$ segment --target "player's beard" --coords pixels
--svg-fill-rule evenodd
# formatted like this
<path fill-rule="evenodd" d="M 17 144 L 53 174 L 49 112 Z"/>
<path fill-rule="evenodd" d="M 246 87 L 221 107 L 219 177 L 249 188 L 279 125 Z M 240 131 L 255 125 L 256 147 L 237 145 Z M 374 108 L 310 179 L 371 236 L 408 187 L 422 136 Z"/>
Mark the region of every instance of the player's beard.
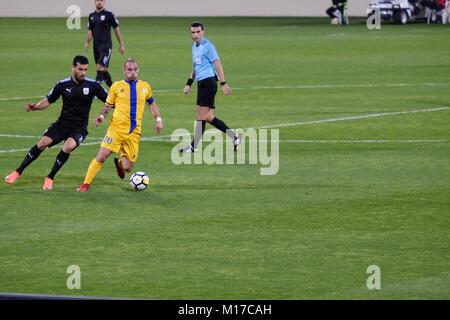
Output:
<path fill-rule="evenodd" d="M 74 79 L 75 77 L 76 82 L 80 83 L 81 82 L 84 80 L 85 76 L 81 75 L 74 74 Z"/>

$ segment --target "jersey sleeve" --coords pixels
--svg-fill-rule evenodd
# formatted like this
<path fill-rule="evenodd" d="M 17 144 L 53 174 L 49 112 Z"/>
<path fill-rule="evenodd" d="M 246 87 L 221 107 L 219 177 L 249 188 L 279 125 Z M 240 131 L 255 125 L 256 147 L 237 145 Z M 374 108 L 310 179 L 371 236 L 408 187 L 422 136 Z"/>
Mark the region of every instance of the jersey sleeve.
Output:
<path fill-rule="evenodd" d="M 213 44 L 210 44 L 210 45 L 205 53 L 207 58 L 208 58 L 210 62 L 213 62 L 219 59 L 219 56 L 215 47 Z"/>
<path fill-rule="evenodd" d="M 114 13 L 111 13 L 110 17 L 110 21 L 111 25 L 113 28 L 117 28 L 119 26 L 119 22 L 117 17 L 116 17 Z"/>
<path fill-rule="evenodd" d="M 151 85 L 149 84 L 147 84 L 147 95 L 145 99 L 148 104 L 152 104 L 154 101 Z"/>
<path fill-rule="evenodd" d="M 47 95 L 47 100 L 51 103 L 53 103 L 57 101 L 61 95 L 61 86 L 58 82 L 50 91 Z"/>
<path fill-rule="evenodd" d="M 116 83 L 113 83 L 109 90 L 108 95 L 106 99 L 106 104 L 111 107 L 115 107 L 116 93 Z"/>
<path fill-rule="evenodd" d="M 96 85 L 95 96 L 100 100 L 105 103 L 108 96 L 108 92 L 103 88 L 99 82 L 97 82 Z"/>

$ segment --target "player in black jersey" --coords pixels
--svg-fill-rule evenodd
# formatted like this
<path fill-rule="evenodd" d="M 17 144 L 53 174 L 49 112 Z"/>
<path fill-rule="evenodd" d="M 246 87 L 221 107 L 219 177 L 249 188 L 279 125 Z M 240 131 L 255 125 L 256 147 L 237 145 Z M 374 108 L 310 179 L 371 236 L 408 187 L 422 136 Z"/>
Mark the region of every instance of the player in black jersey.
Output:
<path fill-rule="evenodd" d="M 11 184 L 15 182 L 22 174 L 26 167 L 30 165 L 47 147 L 51 147 L 59 143 L 64 140 L 65 141 L 61 151 L 57 156 L 51 171 L 45 179 L 43 186 L 43 190 L 51 190 L 53 187 L 53 181 L 56 174 L 69 158 L 70 152 L 79 146 L 88 134 L 87 128 L 92 101 L 96 97 L 105 103 L 108 94 L 98 81 L 85 78 L 88 68 L 88 59 L 83 56 L 76 56 L 73 61 L 72 70 L 72 74 L 69 78 L 59 81 L 44 99 L 37 103 L 27 103 L 25 106 L 26 111 L 44 110 L 61 97 L 63 101 L 63 105 L 59 118 L 49 126 L 38 143 L 30 149 L 20 166 L 5 178 L 6 183 Z"/>
<path fill-rule="evenodd" d="M 122 36 L 120 32 L 118 20 L 112 12 L 105 10 L 105 0 L 95 0 L 96 10 L 89 15 L 88 20 L 88 29 L 87 38 L 84 45 L 85 50 L 89 47 L 89 43 L 93 40 L 93 45 L 94 57 L 96 64 L 97 75 L 96 80 L 101 82 L 104 80 L 109 87 L 112 85 L 112 80 L 108 70 L 108 68 L 112 52 L 111 28 L 113 28 L 114 32 L 119 43 L 119 52 L 123 55 L 125 48 Z"/>

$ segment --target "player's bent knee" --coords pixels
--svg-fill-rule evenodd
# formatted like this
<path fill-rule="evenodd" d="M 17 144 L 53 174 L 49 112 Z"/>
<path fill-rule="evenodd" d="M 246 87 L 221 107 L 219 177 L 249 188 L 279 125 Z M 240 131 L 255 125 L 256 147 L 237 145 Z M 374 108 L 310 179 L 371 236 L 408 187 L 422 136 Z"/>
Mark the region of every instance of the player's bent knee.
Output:
<path fill-rule="evenodd" d="M 97 155 L 96 158 L 96 160 L 100 163 L 104 163 L 111 153 L 111 151 L 105 148 L 100 148 L 100 150 Z"/>
<path fill-rule="evenodd" d="M 38 149 L 43 150 L 49 146 L 54 141 L 51 138 L 44 136 L 37 144 Z"/>
<path fill-rule="evenodd" d="M 70 138 L 64 143 L 62 150 L 66 153 L 69 153 L 74 150 L 77 146 L 77 144 L 74 139 Z"/>

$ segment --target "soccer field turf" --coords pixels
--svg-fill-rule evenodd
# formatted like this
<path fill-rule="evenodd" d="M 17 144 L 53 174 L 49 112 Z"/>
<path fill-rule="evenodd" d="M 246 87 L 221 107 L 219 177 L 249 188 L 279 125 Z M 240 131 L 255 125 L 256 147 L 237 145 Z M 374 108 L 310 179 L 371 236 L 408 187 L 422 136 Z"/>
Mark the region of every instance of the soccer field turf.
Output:
<path fill-rule="evenodd" d="M 170 155 L 176 143 L 166 139 L 142 141 L 135 171 L 144 170 L 153 180 L 148 190 L 134 193 L 127 182 L 117 178 L 111 156 L 85 195 L 76 192 L 108 126 L 91 127 L 87 143 L 74 152 L 55 180 L 54 191 L 42 192 L 43 179 L 48 174 L 60 147 L 45 151 L 14 185 L 0 184 L 0 292 L 11 292 L 87 296 L 173 299 L 450 299 L 450 174 L 449 170 L 450 142 L 450 46 L 448 25 L 413 24 L 405 26 L 383 25 L 381 30 L 369 31 L 361 19 L 345 27 L 331 27 L 326 19 L 276 18 L 205 18 L 206 35 L 217 47 L 233 94 L 229 97 L 217 94 L 217 115 L 235 129 L 271 126 L 280 130 L 279 172 L 275 175 L 260 176 L 261 165 L 174 165 Z M 82 53 L 86 30 L 67 30 L 64 19 L 0 19 L 0 166 L 3 177 L 18 166 L 28 150 L 60 112 L 61 100 L 45 111 L 25 113 L 23 103 L 39 101 L 58 80 L 68 77 L 73 56 Z M 126 55 L 138 59 L 141 79 L 151 82 L 165 125 L 162 135 L 167 136 L 180 127 L 193 132 L 195 92 L 187 97 L 181 93 L 191 68 L 191 41 L 188 32 L 189 18 L 121 18 L 121 28 L 127 49 L 124 57 L 119 56 L 115 40 L 110 70 L 114 81 L 122 78 L 121 67 Z M 78 265 L 81 270 L 81 290 L 69 290 L 66 285 L 68 265 Z M 368 266 L 377 264 L 381 271 L 381 290 L 367 289 Z M 154 137 L 154 121 L 147 111 L 143 123 L 143 137 Z M 87 53 L 90 62 L 89 77 L 96 78 L 91 47 Z M 98 114 L 102 106 L 97 100 L 93 105 L 91 119 Z"/>

